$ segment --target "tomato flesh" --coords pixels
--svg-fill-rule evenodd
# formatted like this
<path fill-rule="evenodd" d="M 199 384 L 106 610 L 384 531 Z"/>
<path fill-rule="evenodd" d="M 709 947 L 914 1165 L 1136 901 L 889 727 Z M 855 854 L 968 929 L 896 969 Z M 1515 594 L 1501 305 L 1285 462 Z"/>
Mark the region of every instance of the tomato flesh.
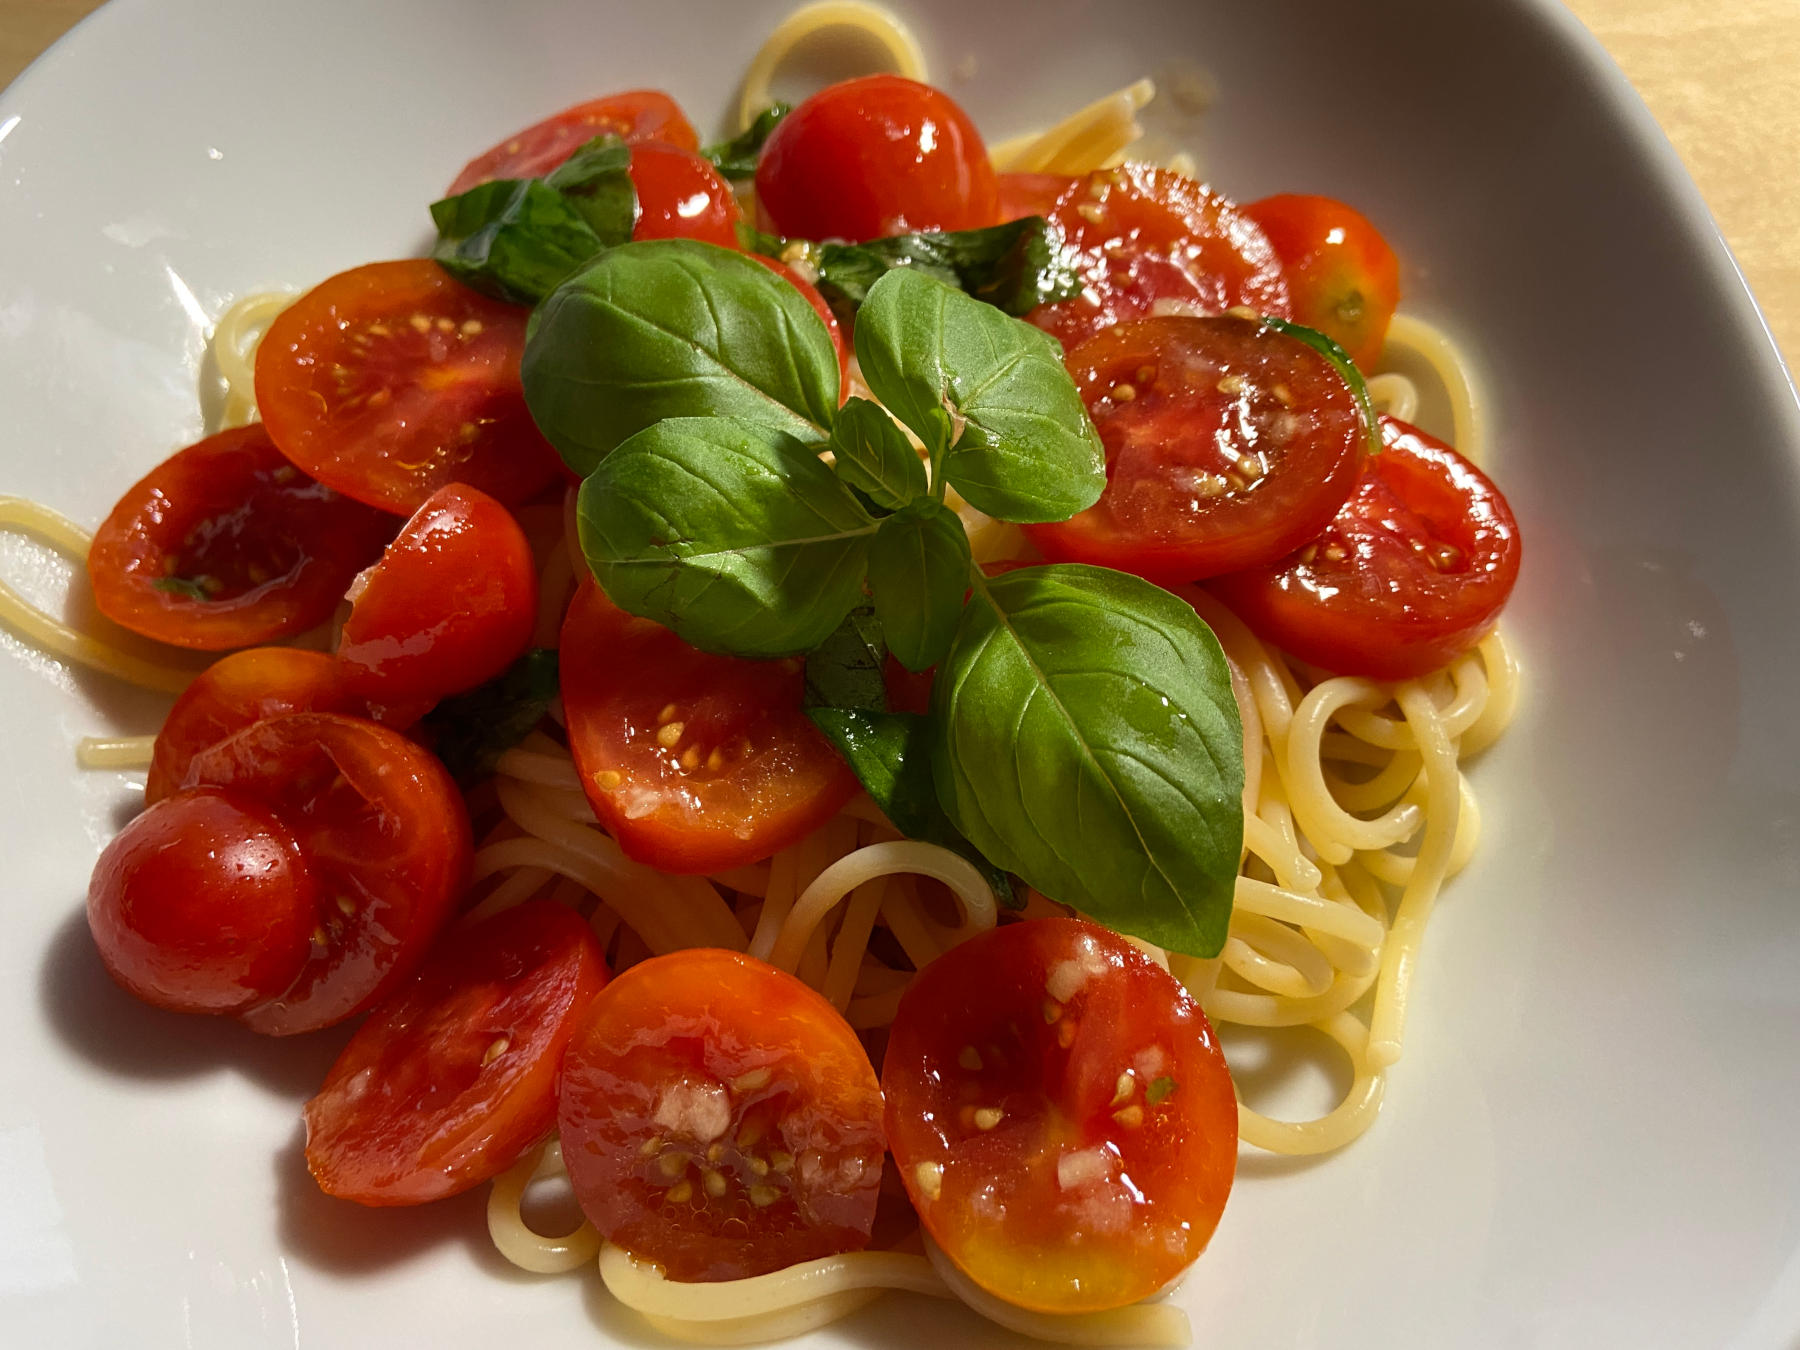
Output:
<path fill-rule="evenodd" d="M 260 425 L 221 432 L 175 453 L 126 492 L 96 532 L 87 562 L 97 606 L 106 617 L 143 636 L 188 648 L 219 651 L 301 633 L 329 619 L 351 578 L 377 554 L 392 531 L 391 520 L 307 477 L 283 456 Z"/>
<path fill-rule="evenodd" d="M 579 915 L 559 904 L 539 899 L 450 933 L 417 975 L 371 1013 L 331 1069 L 320 1091 L 305 1107 L 308 1167 L 323 1191 L 373 1207 L 418 1204 L 456 1194 L 497 1175 L 553 1128 L 556 1112 L 556 1086 L 564 1050 L 579 1016 L 607 981 L 604 956 L 591 930 Z"/>
<path fill-rule="evenodd" d="M 565 1159 L 578 1201 L 603 1236 L 638 1257 L 654 1261 L 673 1280 L 710 1281 L 748 1277 L 868 1244 L 883 1164 L 880 1087 L 855 1033 L 823 998 L 793 977 L 741 953 L 690 948 L 641 963 L 622 973 L 592 1002 L 565 1054 L 558 1114 Z"/>
<path fill-rule="evenodd" d="M 493 179 L 538 177 L 553 171 L 590 140 L 612 134 L 630 144 L 662 142 L 690 151 L 698 149 L 698 136 L 675 102 L 661 91 L 640 90 L 617 94 L 575 105 L 509 137 L 470 161 L 448 188 L 445 196 L 454 196 Z"/>
<path fill-rule="evenodd" d="M 1004 222 L 1031 216 L 1049 217 L 1062 197 L 1076 180 L 1069 175 L 1037 173 L 1002 173 L 997 176 L 999 219 Z"/>
<path fill-rule="evenodd" d="M 632 233 L 632 239 L 693 238 L 735 249 L 739 244 L 736 227 L 742 214 L 732 189 L 705 158 L 689 151 L 654 142 L 636 145 L 631 149 L 629 173 L 637 194 L 638 214 Z"/>
<path fill-rule="evenodd" d="M 1076 348 L 1065 359 L 1106 447 L 1107 486 L 1099 503 L 1067 521 L 1024 527 L 1046 558 L 1110 566 L 1158 580 L 1189 580 L 1275 561 L 1317 534 L 1346 500 L 1359 472 L 1366 431 L 1350 388 L 1326 359 L 1304 343 L 1248 319 L 1171 316 L 1118 325 Z"/>
<path fill-rule="evenodd" d="M 272 322 L 256 356 L 256 395 L 269 435 L 287 459 L 344 495 L 395 514 L 409 515 L 437 489 L 451 482 L 468 483 L 511 505 L 529 498 L 557 478 L 559 460 L 538 432 L 525 405 L 520 374 L 527 312 L 462 286 L 429 259 L 373 263 L 332 277 L 303 296 Z"/>
<path fill-rule="evenodd" d="M 747 865 L 801 839 L 834 815 L 856 790 L 856 777 L 802 711 L 803 671 L 798 661 L 755 661 L 700 652 L 652 621 L 625 614 L 589 579 L 573 599 L 561 633 L 560 675 L 571 749 L 585 792 L 599 819 L 630 857 L 669 872 L 706 873 Z"/>
<path fill-rule="evenodd" d="M 1003 926 L 961 944 L 923 970 L 903 996 L 889 1039 L 882 1076 L 889 1143 L 912 1202 L 932 1238 L 976 1284 L 1010 1303 L 1047 1312 L 1097 1311 L 1123 1306 L 1155 1293 L 1200 1255 L 1219 1220 L 1233 1179 L 1237 1141 L 1235 1096 L 1222 1053 L 1199 1006 L 1180 984 L 1119 935 L 1080 919 L 1041 919 Z"/>
<path fill-rule="evenodd" d="M 1265 640 L 1314 665 L 1339 673 L 1385 680 L 1413 678 L 1440 668 L 1475 645 L 1495 621 L 1516 582 L 1522 550 L 1518 526 L 1504 495 L 1482 472 L 1445 443 L 1395 418 L 1382 417 L 1383 452 L 1368 461 L 1349 500 L 1320 534 L 1291 555 L 1264 567 L 1214 578 L 1207 587 Z"/>
<path fill-rule="evenodd" d="M 1281 194 L 1250 203 L 1243 211 L 1261 227 L 1280 259 L 1290 295 L 1294 320 L 1330 335 L 1344 347 L 1359 367 L 1369 371 L 1379 362 L 1386 332 L 1400 297 L 1398 260 L 1385 239 L 1363 215 L 1343 202 L 1321 196 Z"/>

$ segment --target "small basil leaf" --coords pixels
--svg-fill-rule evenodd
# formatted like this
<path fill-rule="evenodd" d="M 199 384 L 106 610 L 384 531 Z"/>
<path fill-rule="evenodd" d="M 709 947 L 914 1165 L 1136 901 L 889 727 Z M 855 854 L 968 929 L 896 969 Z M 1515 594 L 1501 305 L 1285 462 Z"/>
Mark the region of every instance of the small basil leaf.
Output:
<path fill-rule="evenodd" d="M 609 135 L 592 139 L 544 178 L 545 184 L 573 204 L 607 248 L 625 243 L 630 239 L 639 212 L 635 188 L 629 175 L 630 147 L 617 137 Z"/>
<path fill-rule="evenodd" d="M 946 653 L 958 625 L 972 565 L 969 543 L 960 519 L 943 504 L 927 498 L 912 502 L 881 522 L 869 554 L 868 581 L 889 649 L 908 670 L 919 671 L 935 665 Z"/>
<path fill-rule="evenodd" d="M 562 284 L 534 311 L 521 371 L 527 403 L 540 429 L 572 468 L 586 475 L 624 440 L 665 418 L 717 415 L 748 419 L 808 441 L 821 441 L 836 409 L 840 375 L 835 350 L 825 323 L 793 286 L 743 253 L 694 240 L 669 239 L 628 243 L 609 250 Z"/>
<path fill-rule="evenodd" d="M 880 506 L 896 509 L 927 492 L 927 479 L 923 461 L 886 412 L 877 404 L 854 396 L 840 409 L 827 447 L 834 453 L 837 475 Z"/>
<path fill-rule="evenodd" d="M 827 638 L 862 596 L 869 544 L 877 526 L 812 449 L 785 433 L 745 419 L 667 418 L 618 446 L 583 483 L 578 498 L 578 537 L 595 576 L 614 603 L 627 612 L 653 619 L 704 650 L 758 658 L 803 652 Z"/>
<path fill-rule="evenodd" d="M 740 246 L 744 251 L 785 261 L 784 255 L 789 247 L 789 242 L 780 236 L 760 230 L 748 221 L 739 220 L 735 227 Z M 815 245 L 803 244 L 803 248 L 812 249 Z"/>
<path fill-rule="evenodd" d="M 931 768 L 932 736 L 928 718 L 913 714 L 826 707 L 808 708 L 808 716 L 839 749 L 871 797 L 893 825 L 906 836 L 952 849 L 975 865 L 992 886 L 1000 903 L 1008 908 L 1023 908 L 1014 894 L 1009 876 L 990 862 L 954 827 L 938 801 Z"/>
<path fill-rule="evenodd" d="M 205 576 L 194 578 L 188 578 L 176 576 L 165 576 L 155 579 L 151 584 L 153 589 L 199 602 L 211 602 L 214 598 L 213 592 L 209 591 L 205 583 L 213 578 Z"/>
<path fill-rule="evenodd" d="M 1328 335 L 1318 330 L 1274 316 L 1260 316 L 1262 325 L 1291 337 L 1314 349 L 1329 361 L 1349 388 L 1357 404 L 1364 425 L 1369 454 L 1378 454 L 1382 448 L 1380 425 L 1364 376 L 1346 350 Z"/>
<path fill-rule="evenodd" d="M 762 148 L 773 131 L 793 108 L 789 103 L 777 101 L 761 111 L 749 127 L 736 137 L 704 148 L 700 151 L 726 179 L 744 179 L 754 177 Z"/>
<path fill-rule="evenodd" d="M 435 202 L 430 210 L 439 235 L 432 257 L 458 281 L 495 298 L 518 304 L 535 304 L 606 246 L 574 204 L 540 180 L 492 180 L 457 196 Z"/>
<path fill-rule="evenodd" d="M 887 648 L 872 605 L 864 604 L 852 610 L 836 630 L 806 656 L 803 695 L 805 706 L 860 710 L 879 713 L 888 709 L 884 669 Z"/>
<path fill-rule="evenodd" d="M 1106 486 L 1103 449 L 1053 337 L 910 268 L 889 271 L 872 288 L 855 325 L 855 347 L 863 376 L 878 399 L 927 444 L 944 478 L 976 508 L 1002 520 L 1028 522 L 1063 520 L 1095 503 Z M 964 425 L 952 446 L 951 409 Z"/>
<path fill-rule="evenodd" d="M 1138 578 L 1092 566 L 1054 565 L 1017 570 L 978 585 L 933 687 L 934 773 L 940 798 L 952 820 L 985 855 L 1042 891 L 1123 932 L 1190 955 L 1214 956 L 1226 938 L 1241 844 L 1243 767 L 1241 729 L 1225 661 L 1217 640 L 1186 602 Z"/>
<path fill-rule="evenodd" d="M 498 677 L 468 692 L 443 700 L 422 720 L 434 734 L 433 749 L 454 777 L 461 783 L 491 771 L 499 756 L 519 742 L 538 725 L 559 690 L 557 650 L 537 647 L 526 652 Z"/>
<path fill-rule="evenodd" d="M 851 245 L 825 244 L 820 248 L 818 262 L 820 289 L 834 302 L 841 298 L 853 308 L 862 304 L 874 282 L 894 267 L 913 267 L 1017 317 L 1041 304 L 1068 298 L 1080 290 L 1081 282 L 1058 231 L 1043 218 L 1033 216 L 978 230 L 906 234 Z"/>

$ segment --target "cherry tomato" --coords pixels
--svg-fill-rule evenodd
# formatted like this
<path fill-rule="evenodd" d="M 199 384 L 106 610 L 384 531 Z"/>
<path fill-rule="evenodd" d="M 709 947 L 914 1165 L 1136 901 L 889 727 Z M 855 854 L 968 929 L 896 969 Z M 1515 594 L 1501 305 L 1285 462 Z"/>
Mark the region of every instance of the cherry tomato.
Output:
<path fill-rule="evenodd" d="M 308 1167 L 323 1191 L 373 1207 L 418 1204 L 462 1192 L 499 1174 L 555 1126 L 557 1082 L 564 1050 L 579 1017 L 608 979 L 603 953 L 589 926 L 574 912 L 552 901 L 531 901 L 449 934 L 418 974 L 373 1011 L 336 1061 L 319 1093 L 305 1107 Z"/>
<path fill-rule="evenodd" d="M 93 871 L 88 898 L 88 922 L 105 966 L 119 984 L 142 1000 L 176 1012 L 233 1013 L 277 996 L 288 988 L 307 961 L 318 905 L 317 886 L 292 835 L 274 815 L 257 804 L 213 790 L 185 791 L 150 807 L 127 824 L 102 853 Z"/>
<path fill-rule="evenodd" d="M 1518 527 L 1506 499 L 1488 478 L 1448 445 L 1397 419 L 1382 417 L 1383 452 L 1367 462 L 1351 497 L 1319 536 L 1277 563 L 1214 579 L 1207 586 L 1260 637 L 1304 660 L 1334 672 L 1386 680 L 1416 677 L 1440 668 L 1480 640 L 1506 603 L 1518 575 L 1521 551 Z"/>
<path fill-rule="evenodd" d="M 997 176 L 1000 221 L 1009 221 L 1031 216 L 1049 217 L 1059 201 L 1077 179 L 1068 175 L 1037 173 L 1002 173 Z"/>
<path fill-rule="evenodd" d="M 351 578 L 375 556 L 392 532 L 392 520 L 308 478 L 282 456 L 260 425 L 222 432 L 177 452 L 127 491 L 97 531 L 87 561 L 97 606 L 106 617 L 139 634 L 182 647 L 217 650 L 250 645 L 301 632 L 329 619 Z"/>
<path fill-rule="evenodd" d="M 900 76 L 881 74 L 845 81 L 822 90 L 798 105 L 772 132 L 761 153 L 756 176 L 757 206 L 777 232 L 788 237 L 858 241 L 908 232 L 978 228 L 994 224 L 1000 211 L 995 177 L 982 139 L 963 110 L 943 92 Z"/>
<path fill-rule="evenodd" d="M 738 952 L 691 948 L 643 962 L 622 973 L 592 1002 L 565 1054 L 558 1120 L 566 1163 L 580 1207 L 606 1239 L 661 1266 L 674 1281 L 714 1281 L 752 1276 L 868 1244 L 883 1164 L 880 1088 L 867 1056 L 852 1029 L 825 1000 L 794 977 Z"/>
<path fill-rule="evenodd" d="M 1099 503 L 1065 522 L 1025 527 L 1031 539 L 1050 560 L 1096 563 L 1160 580 L 1191 580 L 1276 560 L 1319 533 L 1347 498 L 1358 474 L 1366 434 L 1357 403 L 1338 371 L 1312 347 L 1253 321 L 1227 316 L 1199 318 L 1169 316 L 1117 325 L 1070 352 L 1066 361 L 1106 447 L 1108 484 Z"/>
<path fill-rule="evenodd" d="M 849 350 L 839 321 L 816 286 L 807 281 L 784 262 L 759 254 L 747 255 L 776 273 L 796 288 L 826 324 L 836 351 L 840 370 L 839 405 L 850 396 Z"/>
<path fill-rule="evenodd" d="M 1237 1149 L 1236 1099 L 1222 1053 L 1199 1006 L 1179 983 L 1118 934 L 1080 919 L 1039 919 L 997 928 L 959 945 L 923 970 L 902 997 L 883 1065 L 889 1143 L 910 1198 L 932 1238 L 975 1283 L 1008 1302 L 1046 1312 L 1069 1313 L 1122 1307 L 1156 1292 L 1199 1256 L 1219 1221 L 1233 1178 Z"/>
<path fill-rule="evenodd" d="M 631 148 L 629 173 L 637 194 L 639 212 L 632 234 L 633 239 L 694 238 L 736 249 L 739 245 L 736 228 L 741 212 L 732 189 L 706 159 L 690 151 L 650 141 Z"/>
<path fill-rule="evenodd" d="M 1027 317 L 1071 348 L 1115 323 L 1162 313 L 1216 314 L 1241 305 L 1265 314 L 1286 316 L 1289 301 L 1278 257 L 1258 226 L 1227 200 L 1181 174 L 1143 164 L 1099 170 L 1072 183 L 1050 213 L 1074 250 L 1085 289 L 1070 299 L 1038 307 Z"/>
<path fill-rule="evenodd" d="M 626 615 L 590 579 L 573 599 L 561 633 L 561 686 L 573 759 L 597 816 L 630 857 L 672 873 L 709 873 L 755 862 L 802 838 L 834 815 L 856 790 L 856 777 L 802 711 L 802 668 L 799 661 L 755 661 L 700 652 L 652 621 Z"/>
<path fill-rule="evenodd" d="M 415 970 L 467 880 L 471 851 L 470 828 L 462 797 L 436 757 L 394 731 L 360 718 L 309 711 L 266 718 L 201 753 L 192 761 L 183 786 L 222 788 L 238 800 L 259 804 L 287 826 L 319 887 L 319 899 L 307 964 L 282 996 L 244 1011 L 241 1020 L 258 1032 L 280 1036 L 325 1027 L 371 1007 Z"/>
<path fill-rule="evenodd" d="M 345 495 L 399 515 L 411 514 L 437 487 L 465 481 L 512 505 L 525 500 L 555 479 L 560 461 L 536 429 L 524 402 L 520 373 L 527 313 L 463 287 L 429 259 L 366 265 L 329 278 L 276 318 L 257 350 L 255 392 L 269 435 L 287 458 Z"/>
<path fill-rule="evenodd" d="M 529 644 L 537 615 L 537 572 L 528 541 L 511 513 L 484 492 L 454 483 L 435 492 L 410 519 L 379 561 L 360 579 L 336 654 L 348 688 L 359 695 L 390 700 L 429 700 L 474 688 L 504 671 Z"/>
<path fill-rule="evenodd" d="M 1282 194 L 1255 201 L 1242 209 L 1262 228 L 1280 260 L 1289 291 L 1293 318 L 1332 337 L 1347 350 L 1359 367 L 1371 370 L 1380 358 L 1387 328 L 1400 299 L 1398 260 L 1385 239 L 1365 217 L 1345 203 L 1322 196 Z"/>
<path fill-rule="evenodd" d="M 690 151 L 698 148 L 698 135 L 672 99 L 658 91 L 641 90 L 622 93 L 575 105 L 502 141 L 467 164 L 445 193 L 452 197 L 492 179 L 539 177 L 558 167 L 586 142 L 603 135 L 616 135 L 629 144 L 664 142 Z"/>

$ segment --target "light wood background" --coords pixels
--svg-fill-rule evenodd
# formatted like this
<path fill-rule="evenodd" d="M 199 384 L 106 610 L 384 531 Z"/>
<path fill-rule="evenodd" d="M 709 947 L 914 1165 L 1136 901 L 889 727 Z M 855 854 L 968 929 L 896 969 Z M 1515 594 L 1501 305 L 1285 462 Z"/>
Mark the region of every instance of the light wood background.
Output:
<path fill-rule="evenodd" d="M 1800 0 L 1569 0 L 1570 6 L 1611 53 L 1646 100 L 1691 171 L 1746 274 L 1793 369 L 1800 367 Z M 0 0 L 0 87 L 97 4 L 98 0 Z"/>

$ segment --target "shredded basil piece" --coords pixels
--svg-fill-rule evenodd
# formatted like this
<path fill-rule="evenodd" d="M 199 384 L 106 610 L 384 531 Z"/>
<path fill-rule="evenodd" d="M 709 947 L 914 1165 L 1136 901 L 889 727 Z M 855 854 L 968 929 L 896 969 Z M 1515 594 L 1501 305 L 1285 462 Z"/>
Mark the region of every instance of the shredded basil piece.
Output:
<path fill-rule="evenodd" d="M 517 744 L 539 724 L 559 690 L 557 650 L 536 647 L 526 652 L 497 678 L 466 693 L 443 700 L 422 720 L 425 727 L 434 733 L 434 749 L 452 775 L 461 783 L 491 772 L 500 755 Z"/>

